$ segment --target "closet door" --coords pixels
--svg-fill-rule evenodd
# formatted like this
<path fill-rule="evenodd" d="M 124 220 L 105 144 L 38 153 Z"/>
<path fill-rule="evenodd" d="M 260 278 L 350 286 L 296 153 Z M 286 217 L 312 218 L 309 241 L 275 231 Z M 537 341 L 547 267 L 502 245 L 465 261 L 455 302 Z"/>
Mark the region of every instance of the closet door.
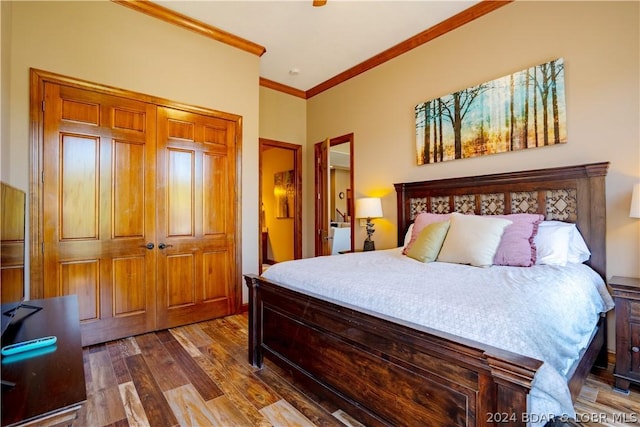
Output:
<path fill-rule="evenodd" d="M 83 341 L 83 346 L 153 330 L 155 325 L 155 310 L 156 250 L 152 247 L 156 233 L 155 224 L 156 107 L 151 104 L 46 82 L 45 89 L 43 143 L 43 273 L 45 297 L 73 294 L 78 295 Z"/>
<path fill-rule="evenodd" d="M 157 286 L 157 328 L 161 329 L 227 315 L 235 311 L 235 295 L 236 287 L 233 281 L 236 276 L 235 253 L 236 189 L 235 130 L 237 125 L 234 121 L 206 116 L 158 106 L 157 133 L 157 169 L 158 173 L 157 202 L 158 281 Z"/>

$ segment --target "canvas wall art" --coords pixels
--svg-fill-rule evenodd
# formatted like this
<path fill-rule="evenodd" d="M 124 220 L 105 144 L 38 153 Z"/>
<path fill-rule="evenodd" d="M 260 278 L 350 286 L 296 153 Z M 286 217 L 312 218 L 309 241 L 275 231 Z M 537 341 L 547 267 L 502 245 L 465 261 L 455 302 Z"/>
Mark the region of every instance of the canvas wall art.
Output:
<path fill-rule="evenodd" d="M 294 171 L 292 170 L 280 172 L 274 174 L 274 194 L 276 201 L 276 218 L 293 218 L 294 208 L 295 189 L 294 178 Z"/>
<path fill-rule="evenodd" d="M 426 164 L 559 144 L 567 143 L 566 120 L 566 109 L 563 59 L 559 58 L 476 86 L 418 104 L 415 108 L 416 142 L 416 155 L 418 165 Z"/>

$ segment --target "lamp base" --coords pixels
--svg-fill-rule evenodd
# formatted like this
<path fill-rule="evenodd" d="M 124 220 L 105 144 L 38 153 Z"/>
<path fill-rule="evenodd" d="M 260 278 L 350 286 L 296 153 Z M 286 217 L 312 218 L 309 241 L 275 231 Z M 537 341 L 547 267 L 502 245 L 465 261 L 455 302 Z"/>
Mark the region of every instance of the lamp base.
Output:
<path fill-rule="evenodd" d="M 374 241 L 369 240 L 365 240 L 364 243 L 363 251 L 373 251 L 375 250 L 375 246 Z"/>

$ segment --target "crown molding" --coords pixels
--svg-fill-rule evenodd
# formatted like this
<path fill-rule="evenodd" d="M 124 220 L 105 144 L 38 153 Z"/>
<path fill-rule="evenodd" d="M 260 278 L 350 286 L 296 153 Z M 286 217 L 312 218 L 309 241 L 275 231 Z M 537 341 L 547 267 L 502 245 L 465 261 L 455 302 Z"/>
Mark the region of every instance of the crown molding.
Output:
<path fill-rule="evenodd" d="M 305 99 L 307 98 L 306 93 L 304 90 L 297 89 L 290 86 L 279 83 L 272 80 L 267 79 L 263 77 L 260 77 L 259 82 L 260 86 L 268 88 L 285 93 L 291 95 Z"/>
<path fill-rule="evenodd" d="M 199 34 L 234 47 L 256 55 L 260 57 L 266 52 L 266 48 L 260 45 L 227 32 L 173 11 L 151 2 L 144 0 L 140 1 L 136 0 L 110 0 L 119 5 L 125 6 L 137 11 L 178 26 L 195 32 Z"/>
<path fill-rule="evenodd" d="M 306 99 L 310 98 L 342 83 L 362 73 L 378 66 L 432 40 L 487 14 L 514 1 L 515 0 L 485 0 L 418 34 L 345 71 L 306 91 Z"/>

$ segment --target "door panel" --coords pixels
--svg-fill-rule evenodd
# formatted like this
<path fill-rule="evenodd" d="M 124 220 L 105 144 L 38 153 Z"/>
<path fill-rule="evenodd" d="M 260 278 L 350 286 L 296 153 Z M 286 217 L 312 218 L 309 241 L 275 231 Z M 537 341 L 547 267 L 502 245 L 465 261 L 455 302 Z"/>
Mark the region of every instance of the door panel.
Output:
<path fill-rule="evenodd" d="M 235 231 L 233 227 L 236 213 L 235 168 L 229 164 L 235 161 L 235 123 L 227 120 L 205 116 L 164 107 L 158 107 L 158 244 L 158 295 L 157 328 L 164 328 L 230 314 L 236 309 L 232 284 L 236 274 L 233 259 L 235 252 Z"/>
<path fill-rule="evenodd" d="M 86 321 L 98 320 L 100 315 L 99 298 L 99 260 L 95 259 L 92 260 L 87 259 L 75 262 L 59 262 L 59 272 L 60 276 L 59 280 L 60 286 L 59 295 L 77 295 L 79 301 L 82 301 L 79 307 L 79 314 L 80 318 Z"/>
<path fill-rule="evenodd" d="M 184 254 L 166 255 L 166 277 L 167 301 L 166 308 L 170 310 L 188 305 L 196 304 L 195 291 L 195 286 L 185 286 L 184 283 L 193 284 L 196 279 L 194 253 L 182 253 Z"/>
<path fill-rule="evenodd" d="M 145 218 L 141 215 L 130 215 L 131 212 L 144 212 L 145 186 L 136 184 L 144 182 L 146 173 L 145 168 L 145 148 L 144 144 L 122 141 L 114 141 L 114 160 L 113 171 L 114 175 L 113 186 L 113 198 L 114 238 L 119 239 L 145 237 Z"/>
<path fill-rule="evenodd" d="M 194 199 L 193 188 L 195 176 L 195 152 L 191 150 L 179 150 L 171 148 L 167 148 L 168 164 L 166 172 L 167 178 L 167 204 L 168 226 L 167 235 L 173 237 L 186 236 L 190 236 L 194 235 L 193 219 L 194 207 Z"/>
<path fill-rule="evenodd" d="M 60 144 L 61 157 L 60 184 L 59 192 L 62 196 L 60 216 L 61 240 L 88 239 L 98 239 L 98 224 L 99 218 L 97 202 L 99 190 L 98 172 L 99 146 L 100 142 L 98 137 L 62 134 Z"/>
<path fill-rule="evenodd" d="M 115 317 L 133 315 L 142 313 L 146 309 L 147 303 L 145 288 L 146 281 L 145 261 L 144 257 L 139 256 L 135 257 L 132 256 L 128 257 L 114 258 L 112 262 L 113 280 L 113 308 Z"/>
<path fill-rule="evenodd" d="M 155 251 L 146 248 L 144 244 L 155 241 L 155 105 L 46 82 L 43 142 L 43 273 L 45 297 L 72 294 L 78 295 L 84 345 L 100 342 L 152 330 L 155 323 Z"/>
<path fill-rule="evenodd" d="M 228 173 L 227 168 L 227 157 L 223 155 L 204 153 L 203 158 L 203 181 L 211 184 L 204 187 L 203 202 L 204 204 L 203 233 L 210 236 L 223 234 L 227 228 L 227 219 L 224 210 L 220 212 L 220 200 L 228 200 L 226 178 Z"/>
<path fill-rule="evenodd" d="M 229 269 L 229 255 L 227 251 L 212 251 L 203 254 L 204 270 L 205 278 L 204 299 L 208 301 L 223 299 L 229 295 L 229 288 L 226 273 Z"/>

